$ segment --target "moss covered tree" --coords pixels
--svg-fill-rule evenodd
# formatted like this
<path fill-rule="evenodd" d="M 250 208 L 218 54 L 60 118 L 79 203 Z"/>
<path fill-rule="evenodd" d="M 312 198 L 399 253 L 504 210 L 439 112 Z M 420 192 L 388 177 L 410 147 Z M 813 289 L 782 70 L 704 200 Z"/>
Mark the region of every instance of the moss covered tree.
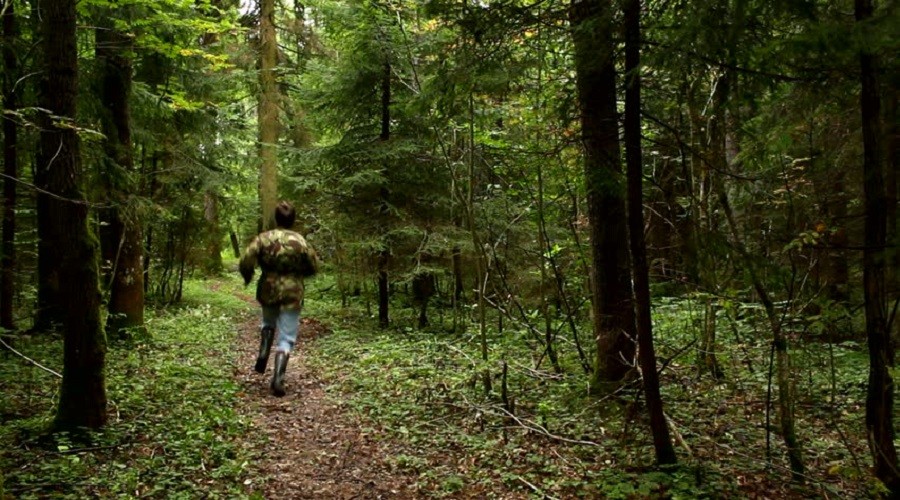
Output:
<path fill-rule="evenodd" d="M 64 343 L 63 376 L 55 423 L 61 429 L 102 427 L 107 420 L 105 382 L 104 377 L 106 344 L 100 311 L 100 294 L 98 278 L 98 244 L 89 227 L 89 207 L 80 190 L 81 162 L 79 139 L 75 122 L 78 70 L 76 35 L 76 6 L 73 0 L 48 0 L 42 3 L 42 32 L 46 71 L 41 94 L 41 105 L 49 114 L 44 116 L 40 142 L 40 161 L 46 173 L 47 194 L 41 220 L 47 226 L 43 236 L 45 245 L 65 250 L 58 253 L 58 280 L 59 306 L 63 313 Z"/>

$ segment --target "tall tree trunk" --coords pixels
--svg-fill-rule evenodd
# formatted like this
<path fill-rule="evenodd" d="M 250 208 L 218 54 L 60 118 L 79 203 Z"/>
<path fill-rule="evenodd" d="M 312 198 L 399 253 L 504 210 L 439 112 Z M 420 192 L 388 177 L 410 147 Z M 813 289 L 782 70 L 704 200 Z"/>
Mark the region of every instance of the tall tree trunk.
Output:
<path fill-rule="evenodd" d="M 725 190 L 720 193 L 720 202 L 736 248 L 749 272 L 754 288 L 762 303 L 773 334 L 773 343 L 775 352 L 776 372 L 778 387 L 778 410 L 781 432 L 788 454 L 793 480 L 803 483 L 805 467 L 802 458 L 802 450 L 795 430 L 794 419 L 794 395 L 787 339 L 783 331 L 781 319 L 769 294 L 759 276 L 755 262 L 748 252 L 736 224 Z"/>
<path fill-rule="evenodd" d="M 629 0 L 625 7 L 624 17 L 625 29 L 625 64 L 626 78 L 624 130 L 627 169 L 629 237 L 634 285 L 638 355 L 643 381 L 644 392 L 650 415 L 650 422 L 658 464 L 674 464 L 676 459 L 663 410 L 658 377 L 653 339 L 649 284 L 649 274 L 644 236 L 643 217 L 641 127 L 640 64 L 640 22 L 641 0 Z"/>
<path fill-rule="evenodd" d="M 378 296 L 378 307 L 379 327 L 386 328 L 390 325 L 389 312 L 389 285 L 387 268 L 389 256 L 388 250 L 381 250 L 377 258 L 378 270 L 377 280 Z"/>
<path fill-rule="evenodd" d="M 682 87 L 687 109 L 688 151 L 684 152 L 684 145 L 681 146 L 682 162 L 682 179 L 679 185 L 680 189 L 677 193 L 688 200 L 688 204 L 682 216 L 679 231 L 683 243 L 682 251 L 687 285 L 694 287 L 700 287 L 700 236 L 701 202 L 695 186 L 703 168 L 700 150 L 699 113 L 696 109 L 696 98 L 695 85 L 685 81 Z"/>
<path fill-rule="evenodd" d="M 452 330 L 455 334 L 458 328 L 460 308 L 460 301 L 462 296 L 463 286 L 461 248 L 457 245 L 453 245 L 451 258 L 453 278 L 453 288 L 451 300 L 453 311 L 453 321 Z"/>
<path fill-rule="evenodd" d="M 453 284 L 453 299 L 454 307 L 458 307 L 458 304 L 462 297 L 464 287 L 462 267 L 462 259 L 461 248 L 457 245 L 455 245 L 452 250 L 452 257 L 451 255 L 452 262 Z"/>
<path fill-rule="evenodd" d="M 492 390 L 492 382 L 489 368 L 486 367 L 489 359 L 489 351 L 487 341 L 486 312 L 487 304 L 485 296 L 486 292 L 488 267 L 487 262 L 486 252 L 477 228 L 475 216 L 474 196 L 476 184 L 475 171 L 475 120 L 474 91 L 470 89 L 468 100 L 469 113 L 468 136 L 469 147 L 467 160 L 468 178 L 466 208 L 467 221 L 476 254 L 475 267 L 478 319 L 479 317 L 479 342 L 481 350 L 481 357 L 485 367 L 482 373 L 482 387 L 487 396 Z"/>
<path fill-rule="evenodd" d="M 728 151 L 729 139 L 727 121 L 727 103 L 730 96 L 732 75 L 727 71 L 717 79 L 713 93 L 713 112 L 708 124 L 708 138 L 703 148 L 707 155 L 707 159 L 701 162 L 701 214 L 700 225 L 702 234 L 710 235 L 718 233 L 719 223 L 716 212 L 712 207 L 714 193 L 722 191 L 722 175 L 717 172 L 727 172 L 730 164 Z M 704 321 L 702 325 L 702 338 L 699 365 L 700 373 L 710 373 L 717 381 L 725 376 L 716 355 L 716 327 L 716 299 L 712 296 L 707 296 L 704 306 Z M 717 273 L 718 256 L 713 251 L 707 251 L 700 254 L 700 266 L 698 274 L 700 289 L 711 294 L 717 294 L 720 288 Z"/>
<path fill-rule="evenodd" d="M 378 290 L 379 324 L 381 328 L 389 327 L 389 295 L 390 289 L 389 284 L 388 267 L 390 252 L 385 234 L 382 234 L 384 248 L 380 250 L 377 261 L 378 265 Z M 389 141 L 391 132 L 390 122 L 391 118 L 391 64 L 387 60 L 383 63 L 381 83 L 381 132 L 378 140 L 384 142 Z M 380 187 L 380 212 L 382 219 L 387 219 L 389 211 L 387 198 L 389 193 L 387 187 Z M 385 171 L 390 168 L 388 164 L 384 166 Z M 382 228 L 382 233 L 386 232 L 386 228 Z"/>
<path fill-rule="evenodd" d="M 50 194 L 42 207 L 47 211 L 43 220 L 47 223 L 46 244 L 66 250 L 59 253 L 59 287 L 64 313 L 64 368 L 55 424 L 57 428 L 67 429 L 78 427 L 99 428 L 106 422 L 106 399 L 104 375 L 106 344 L 100 312 L 100 298 L 98 268 L 98 244 L 89 227 L 88 207 L 78 187 L 81 171 L 79 139 L 72 124 L 60 124 L 59 120 L 73 120 L 76 115 L 77 79 L 76 4 L 70 0 L 45 0 L 42 4 L 44 52 L 46 60 L 46 76 L 41 94 L 41 106 L 58 118 L 44 117 L 40 137 L 42 167 L 46 173 L 46 184 Z"/>
<path fill-rule="evenodd" d="M 580 105 L 588 211 L 591 233 L 591 249 L 593 265 L 591 271 L 593 330 L 597 345 L 595 369 L 591 386 L 594 393 L 609 393 L 622 381 L 630 369 L 629 363 L 634 357 L 635 322 L 627 250 L 621 243 L 626 240 L 625 209 L 622 181 L 616 103 L 616 79 L 614 55 L 612 4 L 609 0 L 572 0 L 570 13 L 573 36 L 578 99 Z"/>
<path fill-rule="evenodd" d="M 863 163 L 865 220 L 864 224 L 863 277 L 866 325 L 870 364 L 866 405 L 866 426 L 869 443 L 874 460 L 876 476 L 890 489 L 893 497 L 900 497 L 900 473 L 897 468 L 897 454 L 894 442 L 893 413 L 893 401 L 894 385 L 890 370 L 894 363 L 894 355 L 887 324 L 886 263 L 886 221 L 887 211 L 880 141 L 880 100 L 876 77 L 876 62 L 873 53 L 864 48 L 859 53 L 861 88 L 860 101 L 864 155 Z M 872 0 L 855 0 L 855 16 L 860 30 L 864 30 L 863 24 L 873 16 Z"/>
<path fill-rule="evenodd" d="M 50 232 L 51 221 L 49 205 L 51 198 L 48 194 L 49 190 L 47 167 L 54 155 L 51 151 L 38 150 L 35 177 L 35 184 L 40 189 L 37 193 L 36 211 L 38 242 L 37 272 L 38 276 L 36 308 L 32 327 L 36 331 L 48 331 L 63 323 L 63 312 L 60 294 L 60 260 L 61 248 L 56 246 L 52 243 L 53 237 Z"/>
<path fill-rule="evenodd" d="M 888 261 L 888 270 L 887 287 L 889 291 L 888 302 L 892 307 L 900 301 L 900 221 L 898 221 L 898 202 L 898 173 L 900 173 L 900 115 L 898 115 L 898 89 L 896 80 L 885 83 L 885 123 L 887 127 L 885 132 L 887 156 L 885 178 L 887 212 L 886 216 L 887 220 Z M 889 325 L 893 345 L 896 347 L 900 341 L 900 322 L 895 313 Z"/>
<path fill-rule="evenodd" d="M 274 19 L 275 11 L 275 0 L 260 0 L 260 53 L 259 76 L 260 90 L 258 111 L 260 154 L 261 162 L 259 182 L 259 195 L 262 229 L 267 230 L 275 227 L 274 214 L 278 194 L 277 183 L 277 147 L 279 132 L 279 95 L 276 72 L 277 66 L 277 43 Z"/>
<path fill-rule="evenodd" d="M 16 264 L 15 245 L 15 235 L 16 227 L 15 208 L 17 200 L 16 186 L 18 175 L 18 136 L 18 124 L 10 117 L 3 118 L 3 133 L 4 185 L 3 190 L 4 196 L 2 222 L 2 243 L 0 243 L 0 301 L 0 327 L 7 330 L 14 330 L 13 305 L 15 286 L 15 268 Z M 13 111 L 18 108 L 18 98 L 15 86 L 18 75 L 18 61 L 15 48 L 18 38 L 18 33 L 13 1 L 9 2 L 2 19 L 3 31 L 3 109 Z"/>
<path fill-rule="evenodd" d="M 122 170 L 111 177 L 123 180 L 112 186 L 109 195 L 114 207 L 111 214 L 107 243 L 112 266 L 112 275 L 108 311 L 107 331 L 110 335 L 122 337 L 144 326 L 144 303 L 143 240 L 140 222 L 128 206 L 129 200 L 136 190 L 135 173 L 130 121 L 130 99 L 132 79 L 132 65 L 128 54 L 132 46 L 131 37 L 115 29 L 112 19 L 107 15 L 100 15 L 97 21 L 100 27 L 95 31 L 96 43 L 96 54 L 100 72 L 100 99 L 105 111 L 102 122 L 102 130 L 106 137 L 105 149 L 112 168 Z"/>
<path fill-rule="evenodd" d="M 204 196 L 204 218 L 207 224 L 205 234 L 206 238 L 206 257 L 204 260 L 204 269 L 207 273 L 215 275 L 221 273 L 223 269 L 222 254 L 222 232 L 220 224 L 218 196 L 212 190 L 208 190 Z"/>
<path fill-rule="evenodd" d="M 48 181 L 49 166 L 57 151 L 44 149 L 42 141 L 37 143 L 36 164 L 34 168 L 34 180 L 37 187 L 36 200 L 36 214 L 38 243 L 37 272 L 37 294 L 34 314 L 33 329 L 37 331 L 47 331 L 63 323 L 64 313 L 60 296 L 60 254 L 62 249 L 58 247 L 51 241 L 50 228 L 53 221 L 49 219 L 50 215 L 48 204 L 51 198 L 47 193 L 49 188 Z M 44 23 L 43 4 L 36 0 L 32 4 L 31 12 L 34 32 L 45 30 Z M 44 123 L 50 123 L 50 117 L 44 117 Z M 51 57 L 45 53 L 45 58 Z"/>

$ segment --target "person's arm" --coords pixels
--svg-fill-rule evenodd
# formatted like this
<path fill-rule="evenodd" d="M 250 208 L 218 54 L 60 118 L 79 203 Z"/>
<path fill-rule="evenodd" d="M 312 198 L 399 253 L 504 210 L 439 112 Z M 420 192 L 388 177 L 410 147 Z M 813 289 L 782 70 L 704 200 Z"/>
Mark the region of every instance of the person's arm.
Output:
<path fill-rule="evenodd" d="M 290 244 L 293 249 L 296 253 L 296 257 L 293 262 L 295 272 L 304 277 L 311 277 L 317 273 L 319 264 L 316 252 L 303 236 L 297 234 L 292 240 Z"/>
<path fill-rule="evenodd" d="M 320 262 L 316 252 L 312 246 L 307 243 L 307 254 L 311 268 L 311 272 L 308 274 L 311 276 L 317 273 L 319 266 Z"/>
<path fill-rule="evenodd" d="M 257 235 L 252 241 L 245 250 L 240 260 L 239 266 L 239 270 L 244 280 L 245 286 L 250 283 L 254 273 L 257 262 L 260 244 L 259 239 Z"/>

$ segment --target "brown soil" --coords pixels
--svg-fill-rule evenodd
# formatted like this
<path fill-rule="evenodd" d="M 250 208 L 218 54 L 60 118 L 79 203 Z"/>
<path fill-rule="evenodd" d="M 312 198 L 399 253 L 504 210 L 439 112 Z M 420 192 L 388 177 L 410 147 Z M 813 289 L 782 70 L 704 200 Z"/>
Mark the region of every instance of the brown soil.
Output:
<path fill-rule="evenodd" d="M 364 499 L 413 498 L 419 496 L 414 477 L 404 476 L 393 471 L 384 458 L 394 455 L 390 443 L 379 440 L 373 431 L 365 432 L 360 422 L 326 395 L 322 383 L 304 362 L 311 341 L 327 332 L 327 327 L 313 319 L 303 319 L 298 340 L 289 362 L 286 374 L 286 395 L 281 398 L 272 396 L 269 389 L 274 354 L 264 375 L 253 371 L 258 345 L 258 320 L 247 321 L 241 327 L 238 345 L 236 378 L 242 385 L 243 408 L 255 428 L 264 434 L 266 443 L 258 450 L 260 458 L 255 465 L 262 478 L 251 487 L 268 499 Z"/>

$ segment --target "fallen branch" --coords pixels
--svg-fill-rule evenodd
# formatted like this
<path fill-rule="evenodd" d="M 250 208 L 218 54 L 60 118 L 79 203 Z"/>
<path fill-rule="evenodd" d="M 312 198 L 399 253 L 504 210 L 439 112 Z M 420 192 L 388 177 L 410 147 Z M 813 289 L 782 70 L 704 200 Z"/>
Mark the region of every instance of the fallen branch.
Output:
<path fill-rule="evenodd" d="M 693 453 L 691 449 L 684 439 L 682 435 L 679 431 L 673 419 L 664 413 L 665 419 L 676 443 L 680 446 L 685 449 L 688 454 L 688 456 L 693 457 Z"/>
<path fill-rule="evenodd" d="M 123 446 L 123 444 L 117 444 L 115 445 L 98 446 L 90 447 L 78 448 L 61 450 L 57 451 L 51 451 L 47 454 L 58 455 L 66 455 L 83 453 L 113 449 Z"/>
<path fill-rule="evenodd" d="M 554 440 L 566 443 L 592 446 L 597 447 L 601 447 L 601 444 L 591 441 L 572 439 L 550 433 L 546 428 L 537 423 L 524 418 L 520 418 L 505 409 L 501 407 L 496 407 L 508 417 L 516 422 L 520 426 L 528 430 L 536 432 Z"/>
<path fill-rule="evenodd" d="M 7 343 L 0 336 L 0 343 L 9 350 L 15 354 L 21 357 L 32 364 L 54 375 L 59 378 L 63 378 L 61 374 L 53 370 L 42 365 L 36 361 L 26 356 L 20 352 L 15 349 Z"/>
<path fill-rule="evenodd" d="M 516 478 L 528 486 L 543 499 L 558 500 L 557 497 L 554 497 L 546 493 L 542 490 L 522 477 L 517 474 Z"/>

